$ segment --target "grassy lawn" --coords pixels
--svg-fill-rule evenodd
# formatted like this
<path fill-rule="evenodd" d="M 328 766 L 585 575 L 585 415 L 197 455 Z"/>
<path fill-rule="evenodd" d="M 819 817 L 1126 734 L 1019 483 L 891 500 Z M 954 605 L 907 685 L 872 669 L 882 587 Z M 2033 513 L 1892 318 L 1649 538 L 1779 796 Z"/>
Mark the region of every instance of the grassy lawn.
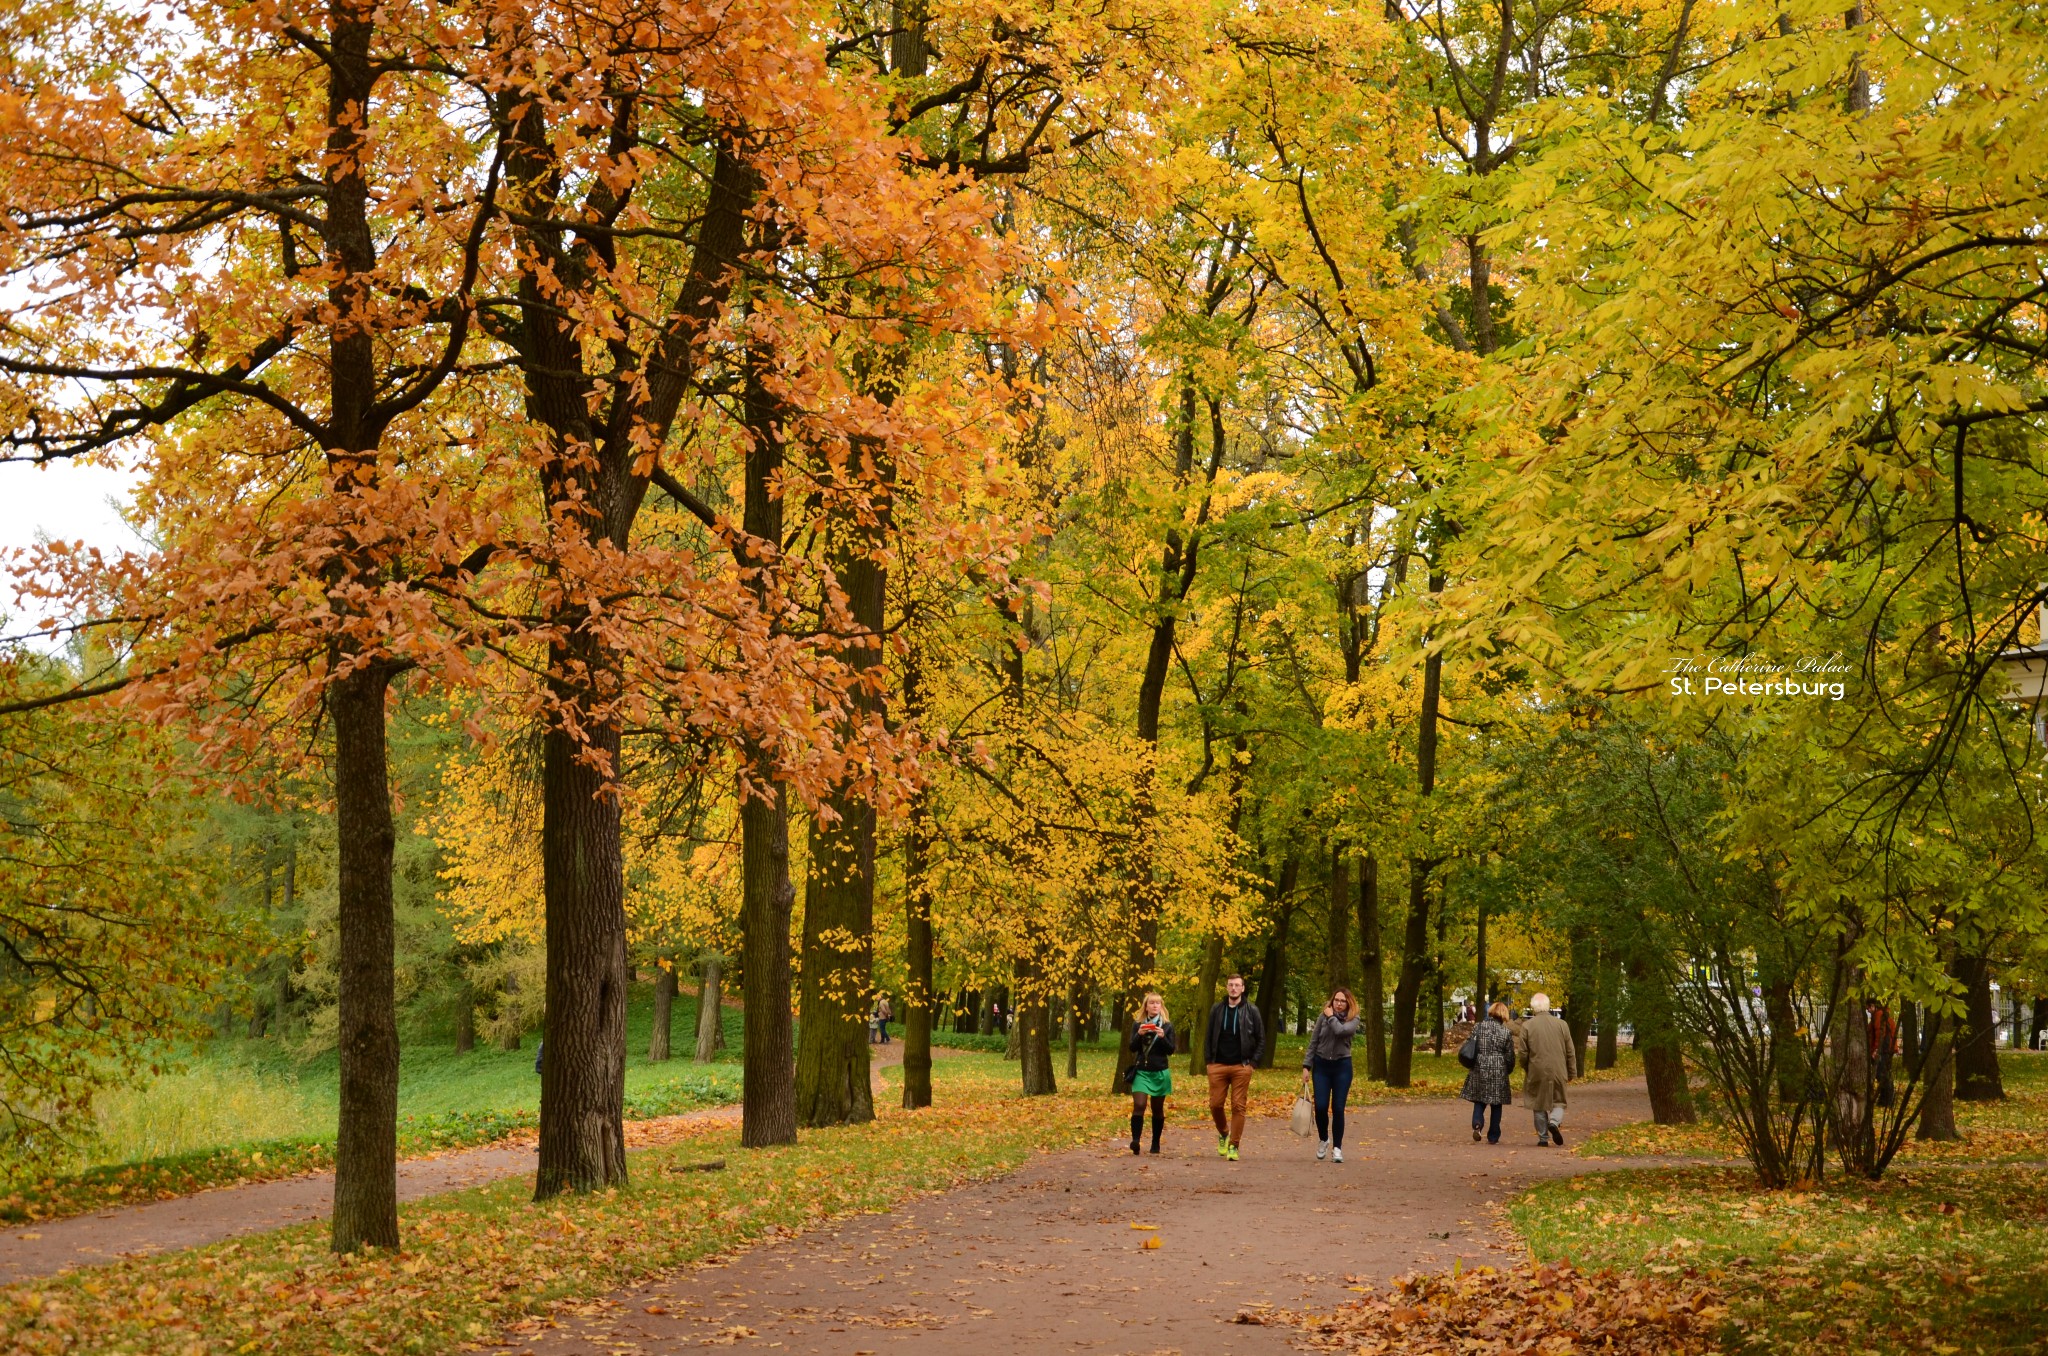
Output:
<path fill-rule="evenodd" d="M 1873 1184 L 1833 1176 L 1817 1191 L 1761 1192 L 1747 1165 L 1707 1165 L 1597 1174 L 1543 1184 L 1518 1197 L 1508 1213 L 1539 1259 L 1569 1259 L 1575 1266 L 1709 1280 L 1727 1297 L 1730 1309 L 1729 1349 L 1747 1352 L 1937 1353 L 1993 1356 L 2048 1351 L 2048 1167 L 2048 1055 L 2001 1052 L 2007 1102 L 1957 1105 L 1962 1145 L 1910 1146 L 1883 1181 Z M 1726 1128 L 1711 1123 L 1693 1127 L 1625 1127 L 1589 1138 L 1584 1152 L 1734 1154 Z"/>
<path fill-rule="evenodd" d="M 1900 1164 L 1951 1162 L 2004 1163 L 2048 1163 L 2048 1052 L 2000 1051 L 2000 1068 L 2007 1099 L 1993 1103 L 1958 1102 L 1955 1106 L 1957 1127 L 1964 1137 L 1960 1142 L 1924 1142 L 1907 1139 L 1895 1161 Z M 1705 1118 L 1692 1125 L 1660 1126 L 1645 1121 L 1613 1128 L 1587 1137 L 1573 1150 L 1590 1157 L 1681 1156 L 1740 1161 L 1741 1147 L 1729 1125 Z"/>
<path fill-rule="evenodd" d="M 0 1167 L 0 1222 L 51 1219 L 115 1205 L 171 1197 L 218 1185 L 283 1177 L 331 1165 L 338 1106 L 338 1056 L 331 1051 L 302 1062 L 277 1041 L 224 1038 L 201 1050 L 185 1070 L 137 1087 L 110 1090 L 95 1103 L 98 1135 L 69 1158 L 32 1175 Z M 534 1072 L 535 1040 L 512 1052 L 485 1046 L 458 1055 L 447 1041 L 408 1040 L 402 1043 L 399 1105 L 401 1154 L 410 1155 L 495 1141 L 537 1123 L 540 1081 Z M 640 983 L 628 993 L 627 1118 L 644 1119 L 738 1100 L 740 1013 L 725 1010 L 727 1049 L 712 1065 L 697 1065 L 691 1057 L 697 1013 L 693 996 L 676 1000 L 672 1029 L 679 1058 L 652 1064 L 645 1057 L 652 1024 L 652 985 Z"/>
<path fill-rule="evenodd" d="M 623 1189 L 535 1206 L 521 1180 L 453 1193 L 401 1207 L 405 1252 L 340 1260 L 325 1252 L 325 1226 L 303 1226 L 148 1260 L 130 1261 L 0 1291 L 0 1349 L 29 1356 L 258 1351 L 286 1356 L 344 1351 L 441 1352 L 536 1321 L 554 1306 L 596 1297 L 646 1275 L 850 1213 L 885 1210 L 909 1197 L 1009 1171 L 1035 1151 L 1066 1147 L 1104 1132 L 1114 1115 L 1096 1087 L 1076 1084 L 1055 1097 L 1024 1099 L 1015 1092 L 1015 1067 L 995 1056 L 959 1055 L 939 1062 L 934 1075 L 939 1107 L 912 1114 L 884 1106 L 873 1124 L 805 1134 L 798 1145 L 763 1151 L 740 1150 L 735 1129 L 711 1128 L 632 1156 L 633 1183 Z M 669 1173 L 669 1165 L 724 1158 L 725 1171 Z"/>

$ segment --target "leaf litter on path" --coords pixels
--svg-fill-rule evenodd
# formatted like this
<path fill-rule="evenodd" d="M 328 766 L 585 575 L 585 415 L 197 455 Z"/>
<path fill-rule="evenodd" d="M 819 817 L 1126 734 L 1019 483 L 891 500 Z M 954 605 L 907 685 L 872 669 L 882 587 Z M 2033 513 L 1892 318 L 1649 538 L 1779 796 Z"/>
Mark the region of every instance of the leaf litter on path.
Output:
<path fill-rule="evenodd" d="M 1718 1349 L 1717 1333 L 1728 1313 L 1719 1296 L 1707 1286 L 1610 1272 L 1582 1272 L 1563 1263 L 1529 1264 L 1505 1271 L 1485 1266 L 1457 1273 L 1403 1275 L 1387 1295 L 1371 1294 L 1323 1313 L 1250 1304 L 1236 1314 L 1237 1323 L 1296 1329 L 1295 1344 L 1307 1350 L 1409 1356 L 1490 1356 L 1495 1353 L 1599 1351 L 1604 1356 L 1704 1356 Z"/>

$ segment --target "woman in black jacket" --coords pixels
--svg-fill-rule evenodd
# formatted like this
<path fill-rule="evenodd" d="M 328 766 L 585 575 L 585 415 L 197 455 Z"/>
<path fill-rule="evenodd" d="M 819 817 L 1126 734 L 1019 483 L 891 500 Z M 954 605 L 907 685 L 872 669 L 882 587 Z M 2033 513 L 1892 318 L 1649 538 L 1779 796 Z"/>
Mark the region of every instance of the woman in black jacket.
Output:
<path fill-rule="evenodd" d="M 1157 991 L 1144 994 L 1142 1017 L 1132 1027 L 1128 1043 L 1135 1056 L 1132 1075 L 1133 1104 L 1130 1120 L 1130 1150 L 1135 1155 L 1140 1152 L 1140 1135 L 1148 1098 L 1150 1105 L 1152 1135 L 1150 1153 L 1161 1153 L 1165 1098 L 1171 1093 L 1170 1058 L 1175 1049 L 1175 1037 L 1163 998 Z"/>

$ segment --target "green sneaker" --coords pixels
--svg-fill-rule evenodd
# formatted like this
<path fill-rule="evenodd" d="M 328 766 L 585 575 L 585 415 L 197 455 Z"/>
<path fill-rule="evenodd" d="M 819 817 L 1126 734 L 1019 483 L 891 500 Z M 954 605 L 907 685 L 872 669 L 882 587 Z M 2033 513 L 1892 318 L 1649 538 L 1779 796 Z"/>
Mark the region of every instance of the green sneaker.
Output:
<path fill-rule="evenodd" d="M 1217 1150 L 1219 1157 L 1230 1157 L 1230 1149 L 1229 1140 L 1227 1135 L 1223 1135 L 1219 1137 Z"/>
<path fill-rule="evenodd" d="M 1236 1146 L 1231 1145 L 1227 1146 L 1225 1157 L 1232 1162 L 1238 1161 L 1239 1157 L 1239 1152 Z"/>

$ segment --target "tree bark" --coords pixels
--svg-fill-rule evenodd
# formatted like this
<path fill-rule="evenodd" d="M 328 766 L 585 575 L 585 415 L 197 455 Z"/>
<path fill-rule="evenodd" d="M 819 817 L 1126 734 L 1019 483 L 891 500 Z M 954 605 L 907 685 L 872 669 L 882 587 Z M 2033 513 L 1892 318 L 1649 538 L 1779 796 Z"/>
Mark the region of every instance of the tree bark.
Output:
<path fill-rule="evenodd" d="M 912 800 L 904 849 L 904 890 L 906 929 L 906 980 L 903 1040 L 903 1108 L 922 1109 L 932 1105 L 932 1036 L 938 997 L 934 989 L 934 946 L 928 866 L 935 837 L 927 789 L 920 788 Z M 913 647 L 904 668 L 904 707 L 911 720 L 922 723 L 926 715 L 922 679 L 921 655 Z M 922 61 L 921 38 L 915 55 Z"/>
<path fill-rule="evenodd" d="M 1360 865 L 1358 896 L 1358 928 L 1361 952 L 1361 1003 L 1364 1015 L 1363 1032 L 1366 1041 L 1367 1077 L 1384 1083 L 1387 1077 L 1388 1056 L 1385 1026 L 1383 950 L 1376 857 L 1368 853 Z"/>
<path fill-rule="evenodd" d="M 621 1184 L 628 1180 L 623 1135 L 627 948 L 619 797 L 612 781 L 619 767 L 620 733 L 611 720 L 590 720 L 574 733 L 555 721 L 544 735 L 542 844 L 546 948 L 546 1053 L 541 1072 L 540 1152 L 534 1199 L 547 1200 L 565 1191 L 584 1192 Z M 551 673 L 601 673 L 610 660 L 595 645 L 575 637 L 555 648 Z M 575 691 L 557 682 L 557 699 L 587 712 L 602 701 L 602 694 Z M 592 754 L 603 757 L 604 767 L 593 766 Z"/>
<path fill-rule="evenodd" d="M 1331 852 L 1326 941 L 1325 991 L 1332 993 L 1339 988 L 1350 989 L 1350 927 L 1353 905 L 1351 896 L 1349 866 L 1342 844 L 1333 844 Z"/>
<path fill-rule="evenodd" d="M 810 833 L 810 868 L 806 882 L 801 975 L 801 1026 L 796 1069 L 797 1123 L 814 1128 L 873 1120 L 867 1016 L 871 1003 L 874 812 L 860 797 L 834 793 L 826 802 L 840 816 L 835 824 L 814 819 Z"/>
<path fill-rule="evenodd" d="M 1982 955 L 1959 955 L 1955 963 L 1955 976 L 1965 986 L 1966 1008 L 1963 1024 L 1954 1048 L 1954 1095 L 1956 1100 L 1973 1102 L 2004 1100 L 1996 1043 L 1996 1017 L 1991 991 L 1989 961 Z"/>
<path fill-rule="evenodd" d="M 372 661 L 329 688 L 328 706 L 335 737 L 334 784 L 338 863 L 338 1000 L 339 1114 L 331 1238 L 332 1250 L 346 1254 L 366 1247 L 397 1248 L 396 1141 L 399 1045 L 395 1016 L 394 937 L 392 874 L 395 837 L 388 780 L 385 703 L 390 670 Z"/>
<path fill-rule="evenodd" d="M 671 1059 L 673 1007 L 678 991 L 678 979 L 671 965 L 657 961 L 653 1012 L 648 1051 L 648 1062 L 665 1062 Z"/>
<path fill-rule="evenodd" d="M 1035 958 L 1020 958 L 1014 966 L 1018 999 L 1016 1014 L 1022 1092 L 1027 1096 L 1051 1095 L 1057 1092 L 1052 1062 L 1049 999 L 1044 989 L 1042 971 Z"/>
<path fill-rule="evenodd" d="M 1934 1038 L 1923 1058 L 1923 1079 L 1926 1085 L 1921 1104 L 1915 1138 L 1925 1141 L 1959 1141 L 1962 1137 L 1955 1123 L 1954 1112 L 1956 1074 L 1954 1054 L 1953 1021 L 1930 1017 L 1928 1025 L 1935 1028 Z"/>
<path fill-rule="evenodd" d="M 1267 1035 L 1266 1046 L 1260 1067 L 1271 1067 L 1283 1018 L 1287 972 L 1287 947 L 1294 907 L 1290 898 L 1298 873 L 1298 862 L 1291 854 L 1284 865 L 1278 891 L 1280 903 L 1266 951 L 1256 1003 Z"/>
<path fill-rule="evenodd" d="M 797 1139 L 790 973 L 790 926 L 795 894 L 789 877 L 787 807 L 782 787 L 763 781 L 764 794 L 741 793 L 743 876 L 742 920 L 744 1029 L 742 1048 L 743 1076 L 742 1145 L 749 1148 L 793 1142 Z"/>
<path fill-rule="evenodd" d="M 1569 990 L 1565 1000 L 1566 1023 L 1576 1051 L 1576 1063 L 1582 1077 L 1588 1069 L 1588 1039 L 1592 1029 L 1598 982 L 1597 949 L 1588 930 L 1575 927 L 1570 934 L 1571 977 Z"/>
<path fill-rule="evenodd" d="M 1643 1062 L 1654 1124 L 1660 1125 L 1689 1124 L 1696 1122 L 1697 1116 L 1687 1085 L 1683 1058 L 1676 1039 L 1666 1033 L 1642 1045 Z"/>
<path fill-rule="evenodd" d="M 709 952 L 701 959 L 702 975 L 695 1038 L 695 1059 L 699 1064 L 712 1062 L 723 1043 L 723 997 L 724 967 L 723 958 L 715 952 Z"/>
<path fill-rule="evenodd" d="M 1216 996 L 1222 981 L 1223 937 L 1212 933 L 1205 942 L 1204 955 L 1198 986 L 1196 1010 L 1182 1028 L 1188 1041 L 1190 1074 L 1199 1076 L 1206 1073 L 1207 1052 L 1205 1048 L 1208 1014 L 1217 1000 Z"/>
<path fill-rule="evenodd" d="M 1612 956 L 1603 951 L 1600 967 L 1598 999 L 1598 1034 L 1593 1067 L 1597 1070 L 1613 1069 L 1618 1063 L 1619 991 L 1619 973 Z"/>
<path fill-rule="evenodd" d="M 1410 863 L 1409 913 L 1405 931 L 1401 973 L 1394 993 L 1394 1026 L 1386 1080 L 1388 1086 L 1404 1088 L 1411 1086 L 1414 1026 L 1421 985 L 1430 968 L 1427 882 L 1436 860 L 1416 856 Z M 1432 652 L 1425 661 L 1417 751 L 1418 792 L 1425 799 L 1433 794 L 1436 769 L 1441 678 L 1441 654 Z M 1430 582 L 1432 594 L 1442 591 L 1442 576 L 1433 573 Z"/>

